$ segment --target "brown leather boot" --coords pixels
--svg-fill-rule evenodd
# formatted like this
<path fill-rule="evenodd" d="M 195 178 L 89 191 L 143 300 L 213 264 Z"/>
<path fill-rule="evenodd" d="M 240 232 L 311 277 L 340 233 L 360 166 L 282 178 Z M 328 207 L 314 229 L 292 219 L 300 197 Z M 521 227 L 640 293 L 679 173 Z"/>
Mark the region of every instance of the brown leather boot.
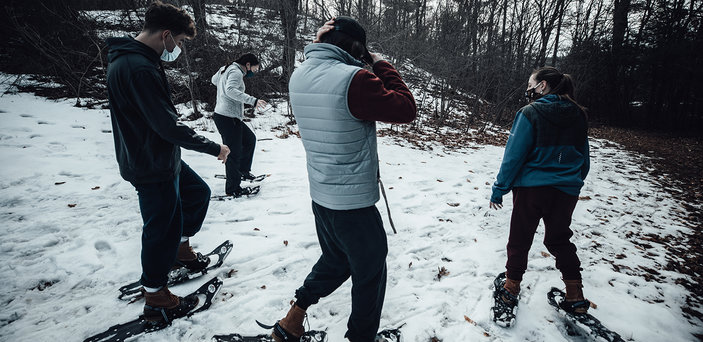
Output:
<path fill-rule="evenodd" d="M 178 260 L 187 261 L 197 260 L 197 255 L 192 248 L 189 243 L 189 239 L 184 242 L 180 243 L 177 254 L 177 258 Z"/>
<path fill-rule="evenodd" d="M 506 281 L 504 285 L 504 288 L 513 295 L 517 297 L 519 295 L 520 289 L 520 285 L 521 281 L 508 278 L 506 278 Z"/>
<path fill-rule="evenodd" d="M 149 292 L 144 293 L 145 300 L 144 313 L 145 320 L 153 322 L 168 322 L 175 317 L 180 317 L 196 306 L 198 302 L 198 298 L 195 296 L 192 298 L 181 298 L 171 293 L 166 286 L 156 292 L 151 293 Z"/>
<path fill-rule="evenodd" d="M 590 302 L 584 298 L 582 287 L 583 289 L 582 280 L 568 280 L 564 279 L 563 281 L 566 287 L 566 292 L 565 297 L 560 306 L 566 311 L 573 313 L 586 313 L 590 306 Z"/>
<path fill-rule="evenodd" d="M 301 336 L 304 334 L 305 330 L 303 324 L 306 315 L 306 311 L 294 304 L 285 317 L 275 324 L 271 337 L 277 342 L 282 342 L 299 341 Z"/>
<path fill-rule="evenodd" d="M 188 239 L 186 241 L 180 244 L 178 249 L 176 266 L 182 265 L 191 270 L 200 270 L 205 268 L 209 264 L 210 260 L 199 253 L 196 253 L 190 245 Z"/>

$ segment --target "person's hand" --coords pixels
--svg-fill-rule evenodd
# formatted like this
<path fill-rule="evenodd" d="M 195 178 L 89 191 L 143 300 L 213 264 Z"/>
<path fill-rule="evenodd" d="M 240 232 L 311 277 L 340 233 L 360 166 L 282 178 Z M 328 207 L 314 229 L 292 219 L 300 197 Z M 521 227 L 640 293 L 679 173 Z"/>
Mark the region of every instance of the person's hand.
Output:
<path fill-rule="evenodd" d="M 380 54 L 371 52 L 369 50 L 369 55 L 370 55 L 372 59 L 372 63 L 375 63 L 381 60 L 385 60 L 384 59 Z"/>
<path fill-rule="evenodd" d="M 230 152 L 230 150 L 228 146 L 226 145 L 222 145 L 221 143 L 220 148 L 220 152 L 218 156 L 217 157 L 218 160 L 222 160 L 223 165 L 225 163 Z"/>
<path fill-rule="evenodd" d="M 333 30 L 334 30 L 334 18 L 328 21 L 322 26 L 317 31 L 315 39 L 314 38 L 313 43 L 320 43 L 321 41 L 321 36 Z"/>
<path fill-rule="evenodd" d="M 494 203 L 495 202 L 490 202 L 489 206 L 492 210 L 493 209 L 497 210 L 502 208 L 503 206 L 502 204 Z"/>
<path fill-rule="evenodd" d="M 260 99 L 256 101 L 255 105 L 255 109 L 262 110 L 269 104 L 265 101 Z"/>

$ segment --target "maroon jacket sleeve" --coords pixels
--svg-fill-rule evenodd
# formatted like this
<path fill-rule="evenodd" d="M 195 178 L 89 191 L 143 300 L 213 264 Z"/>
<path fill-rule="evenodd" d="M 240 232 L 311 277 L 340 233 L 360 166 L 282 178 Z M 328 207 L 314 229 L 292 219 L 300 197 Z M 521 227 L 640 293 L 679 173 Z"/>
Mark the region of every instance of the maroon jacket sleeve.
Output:
<path fill-rule="evenodd" d="M 415 119 L 417 110 L 415 101 L 410 91 L 398 73 L 391 64 L 385 61 L 378 61 L 373 66 L 374 74 L 364 69 L 356 73 L 351 82 L 348 93 L 348 106 L 353 116 L 359 120 L 380 121 L 390 123 L 409 123 Z"/>

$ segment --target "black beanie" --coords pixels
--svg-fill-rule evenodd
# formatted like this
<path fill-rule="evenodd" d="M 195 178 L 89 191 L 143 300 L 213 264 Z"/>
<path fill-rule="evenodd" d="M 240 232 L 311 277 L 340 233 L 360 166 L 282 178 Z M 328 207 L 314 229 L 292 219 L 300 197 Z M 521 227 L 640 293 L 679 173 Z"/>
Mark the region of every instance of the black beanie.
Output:
<path fill-rule="evenodd" d="M 366 33 L 363 27 L 354 19 L 350 17 L 344 16 L 337 16 L 334 20 L 334 26 L 336 31 L 340 31 L 348 35 L 354 39 L 359 41 L 364 45 L 366 45 Z"/>

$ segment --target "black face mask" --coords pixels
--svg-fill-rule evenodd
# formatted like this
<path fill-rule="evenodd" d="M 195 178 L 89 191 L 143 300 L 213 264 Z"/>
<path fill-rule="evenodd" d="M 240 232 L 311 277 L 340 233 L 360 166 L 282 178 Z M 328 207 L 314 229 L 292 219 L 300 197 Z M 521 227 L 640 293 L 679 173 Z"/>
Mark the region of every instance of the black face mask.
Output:
<path fill-rule="evenodd" d="M 536 89 L 539 84 L 538 85 L 525 91 L 524 96 L 527 100 L 528 102 L 532 102 L 542 97 L 544 95 L 536 93 Z"/>

